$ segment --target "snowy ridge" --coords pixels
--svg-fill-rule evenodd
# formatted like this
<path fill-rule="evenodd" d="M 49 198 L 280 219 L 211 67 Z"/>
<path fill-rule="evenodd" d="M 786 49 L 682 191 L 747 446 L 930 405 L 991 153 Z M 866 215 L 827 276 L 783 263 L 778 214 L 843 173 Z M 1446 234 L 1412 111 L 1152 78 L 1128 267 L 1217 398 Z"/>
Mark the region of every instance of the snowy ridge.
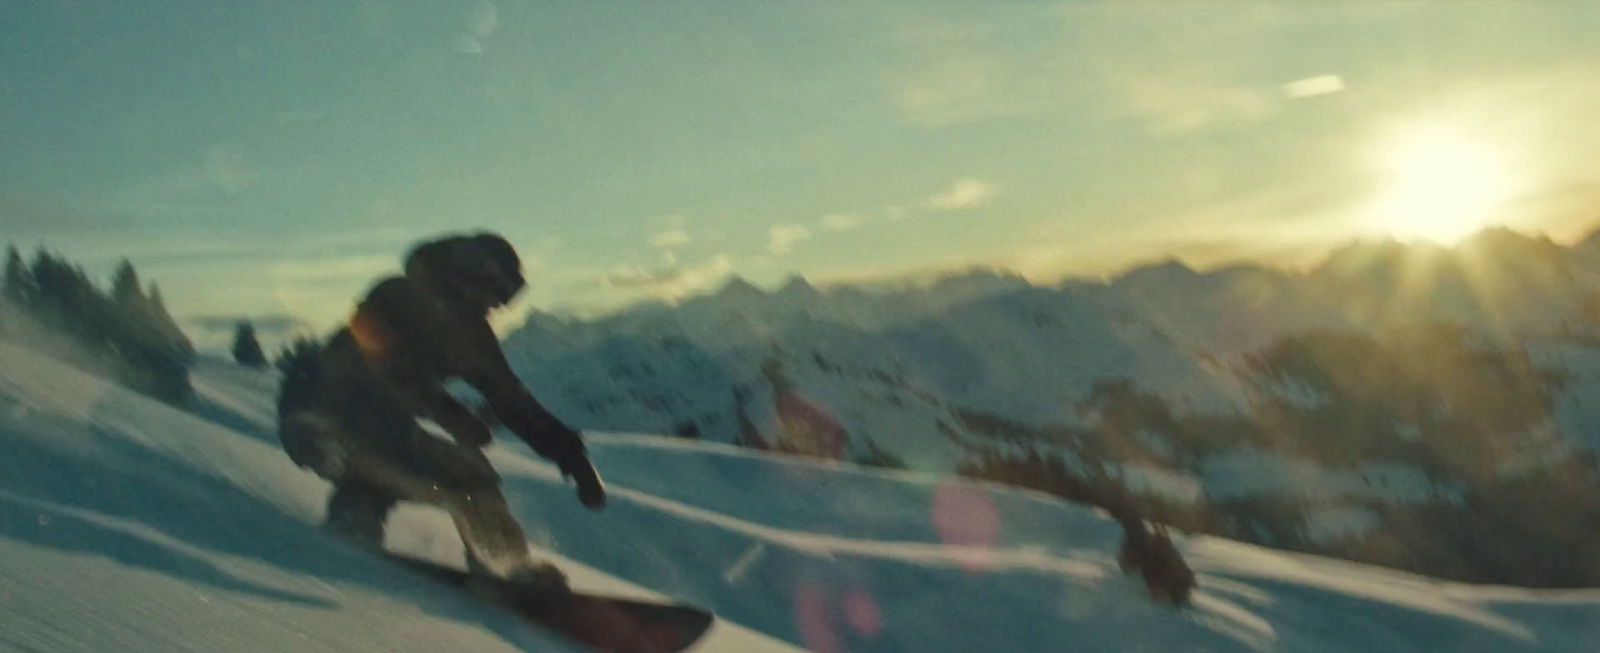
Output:
<path fill-rule="evenodd" d="M 1201 273 L 1174 261 L 1141 268 L 1112 280 L 1039 287 L 992 272 L 975 272 L 920 286 L 815 288 L 797 279 L 771 292 L 737 280 L 716 294 L 585 322 L 537 314 L 505 340 L 514 367 L 558 415 L 591 430 L 658 433 L 935 472 L 1023 464 L 1031 455 L 1081 478 L 1111 477 L 1137 495 L 1194 513 L 1213 509 L 1206 532 L 1387 562 L 1394 557 L 1332 546 L 1371 533 L 1388 520 L 1503 491 L 1495 482 L 1592 472 L 1600 440 L 1600 239 L 1565 248 L 1548 240 L 1494 228 L 1452 249 L 1387 241 L 1356 242 L 1305 273 L 1241 265 Z M 1460 578 L 1504 578 L 1504 564 L 1469 560 Z M 1325 528 L 1329 513 L 1372 528 Z"/>
<path fill-rule="evenodd" d="M 644 436 L 596 436 L 594 457 L 613 483 L 615 501 L 596 516 L 579 507 L 550 467 L 509 446 L 493 451 L 514 507 L 546 554 L 568 568 L 579 586 L 680 597 L 711 607 L 724 621 L 697 651 L 896 651 L 1043 650 L 1069 643 L 1074 651 L 1584 650 L 1600 633 L 1600 593 L 1470 587 L 1200 536 L 1180 543 L 1201 577 L 1194 608 L 1181 612 L 1153 605 L 1114 566 L 1118 528 L 1103 516 L 1038 495 L 922 474 L 869 472 L 828 462 L 798 462 L 721 446 Z M 292 466 L 247 408 L 262 405 L 269 383 L 221 366 L 204 366 L 198 375 L 215 411 L 243 406 L 228 426 L 187 415 L 5 344 L 0 346 L 0 573 L 6 628 L 0 630 L 0 649 L 27 651 L 173 650 L 294 651 L 574 650 L 461 597 L 440 594 L 384 563 L 313 534 L 327 484 Z M 408 506 L 392 521 L 390 548 L 457 561 L 461 549 L 444 514 Z"/>

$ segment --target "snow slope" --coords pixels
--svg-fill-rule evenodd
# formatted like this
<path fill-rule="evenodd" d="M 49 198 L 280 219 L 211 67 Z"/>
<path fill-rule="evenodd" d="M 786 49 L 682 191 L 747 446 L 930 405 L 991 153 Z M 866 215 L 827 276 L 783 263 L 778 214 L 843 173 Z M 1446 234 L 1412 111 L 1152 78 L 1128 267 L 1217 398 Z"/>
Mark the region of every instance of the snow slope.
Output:
<path fill-rule="evenodd" d="M 270 423 L 241 432 L 189 415 L 0 342 L 0 616 L 0 651 L 457 651 L 579 650 L 461 596 L 440 591 L 377 559 L 317 535 L 311 525 L 320 519 L 327 484 L 295 468 L 270 439 Z M 408 534 L 395 547 L 460 564 L 460 543 L 440 537 L 452 532 L 444 515 L 412 509 L 396 517 L 396 531 Z M 217 366 L 207 366 L 198 380 L 210 411 L 261 406 L 272 383 Z M 726 622 L 706 642 L 706 651 L 786 651 L 794 648 Z M 638 596 L 651 593 L 579 564 L 564 561 L 576 586 Z M 243 409 L 231 421 L 244 426 L 263 415 Z"/>
<path fill-rule="evenodd" d="M 584 512 L 550 468 L 509 443 L 493 450 L 514 507 L 541 548 L 570 570 L 578 587 L 680 597 L 713 608 L 723 620 L 698 651 L 1183 651 L 1584 651 L 1600 640 L 1600 592 L 1554 592 L 1465 586 L 1210 538 L 1180 542 L 1202 583 L 1192 610 L 1178 611 L 1153 605 L 1114 565 L 1118 528 L 1097 514 L 1036 495 L 929 476 L 861 472 L 848 466 L 790 461 L 728 447 L 643 436 L 593 436 L 593 455 L 612 483 L 614 500 L 603 514 Z M 0 651 L 561 651 L 574 649 L 460 596 L 436 591 L 383 562 L 315 534 L 327 485 L 290 464 L 271 439 L 271 373 L 246 372 L 211 362 L 197 370 L 198 415 L 180 412 L 0 342 Z M 395 515 L 388 543 L 394 549 L 459 562 L 461 549 L 444 514 L 410 506 Z"/>

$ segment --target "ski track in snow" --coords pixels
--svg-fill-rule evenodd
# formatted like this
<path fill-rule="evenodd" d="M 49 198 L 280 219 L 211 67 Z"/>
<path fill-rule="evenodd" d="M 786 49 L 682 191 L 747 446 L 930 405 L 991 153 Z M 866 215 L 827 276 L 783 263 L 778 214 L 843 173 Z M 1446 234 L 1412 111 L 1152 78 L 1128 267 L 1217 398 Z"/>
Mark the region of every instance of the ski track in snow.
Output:
<path fill-rule="evenodd" d="M 1589 651 L 1600 638 L 1600 591 L 1542 591 L 1454 584 L 1357 564 L 1280 552 L 1211 537 L 1179 538 L 1201 581 L 1191 610 L 1155 606 L 1114 565 L 1117 525 L 1087 510 L 1031 493 L 922 475 L 870 472 L 834 464 L 782 460 L 743 450 L 643 436 L 596 436 L 592 451 L 611 482 L 612 506 L 597 516 L 582 510 L 552 467 L 529 457 L 515 444 L 493 447 L 492 458 L 505 473 L 508 495 L 541 551 L 568 570 L 577 587 L 636 596 L 676 596 L 714 608 L 722 620 L 696 651 L 711 653 L 770 651 L 1028 651 L 1067 648 L 1079 651 Z M 0 342 L 0 649 L 22 651 L 385 651 L 561 651 L 578 649 L 458 595 L 437 591 L 397 569 L 315 533 L 328 485 L 291 464 L 271 438 L 272 376 L 211 363 L 196 369 L 199 415 L 180 412 Z M 447 562 L 460 562 L 460 545 L 447 516 L 433 508 L 405 506 L 394 515 L 388 546 Z"/>

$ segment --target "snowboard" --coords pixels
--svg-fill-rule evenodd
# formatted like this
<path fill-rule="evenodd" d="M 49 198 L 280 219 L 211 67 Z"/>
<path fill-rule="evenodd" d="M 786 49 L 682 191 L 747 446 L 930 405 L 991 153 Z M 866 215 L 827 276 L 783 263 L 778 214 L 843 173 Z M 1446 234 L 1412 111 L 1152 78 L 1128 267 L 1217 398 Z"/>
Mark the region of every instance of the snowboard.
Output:
<path fill-rule="evenodd" d="M 604 653 L 673 653 L 684 650 L 699 640 L 715 621 L 714 614 L 689 605 L 623 598 L 577 592 L 539 592 L 507 581 L 475 576 L 464 570 L 394 553 L 386 553 L 387 557 L 418 574 L 469 593 L 481 600 L 511 612 L 542 628 Z"/>

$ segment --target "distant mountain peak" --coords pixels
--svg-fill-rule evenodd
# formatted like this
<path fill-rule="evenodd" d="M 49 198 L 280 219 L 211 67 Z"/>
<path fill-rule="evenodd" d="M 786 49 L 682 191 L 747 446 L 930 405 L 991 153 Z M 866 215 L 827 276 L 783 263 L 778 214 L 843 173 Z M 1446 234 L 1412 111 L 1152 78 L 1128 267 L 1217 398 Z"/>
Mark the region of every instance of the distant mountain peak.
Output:
<path fill-rule="evenodd" d="M 1585 236 L 1573 245 L 1573 249 L 1581 249 L 1600 248 L 1600 226 L 1591 231 Z"/>
<path fill-rule="evenodd" d="M 765 297 L 766 293 L 757 286 L 739 275 L 732 275 L 720 289 L 714 295 L 719 298 Z"/>
<path fill-rule="evenodd" d="M 1431 241 L 1401 242 L 1391 235 L 1358 238 L 1332 251 L 1315 272 L 1339 277 L 1362 276 L 1378 271 L 1390 271 L 1405 261 L 1434 259 L 1450 253 L 1450 249 Z"/>
<path fill-rule="evenodd" d="M 1487 250 L 1509 254 L 1539 253 L 1544 255 L 1559 254 L 1561 246 L 1555 243 L 1547 236 L 1542 234 L 1530 235 L 1501 226 L 1497 226 L 1484 229 L 1466 239 L 1456 247 L 1456 251 L 1478 251 Z"/>
<path fill-rule="evenodd" d="M 936 290 L 959 288 L 964 289 L 987 288 L 1013 289 L 1032 285 L 1022 275 L 1012 270 L 989 266 L 973 266 L 936 277 L 929 287 Z"/>
<path fill-rule="evenodd" d="M 810 284 L 801 274 L 793 274 L 787 278 L 783 284 L 777 292 L 777 294 L 785 296 L 814 296 L 818 294 L 817 289 Z"/>
<path fill-rule="evenodd" d="M 1186 279 L 1201 276 L 1198 272 L 1177 258 L 1168 258 L 1157 262 L 1139 266 L 1127 271 L 1115 279 L 1113 283 L 1131 283 L 1136 284 L 1179 279 Z"/>

